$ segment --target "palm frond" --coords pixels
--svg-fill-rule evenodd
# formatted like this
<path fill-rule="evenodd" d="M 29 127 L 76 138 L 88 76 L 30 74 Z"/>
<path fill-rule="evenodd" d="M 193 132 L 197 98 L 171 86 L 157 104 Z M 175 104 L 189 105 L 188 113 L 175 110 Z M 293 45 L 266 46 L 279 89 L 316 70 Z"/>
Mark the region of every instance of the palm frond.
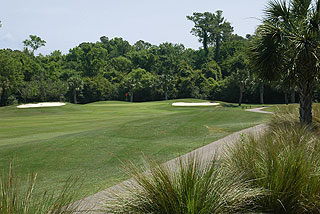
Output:
<path fill-rule="evenodd" d="M 274 22 L 280 21 L 284 21 L 286 22 L 290 20 L 289 18 L 290 14 L 290 8 L 286 1 L 272 0 L 270 1 L 269 1 L 267 5 L 267 9 L 265 9 L 266 19 L 269 20 L 276 21 Z"/>
<path fill-rule="evenodd" d="M 258 30 L 258 35 L 256 40 L 251 47 L 251 54 L 253 65 L 259 73 L 259 76 L 264 79 L 270 80 L 274 80 L 279 78 L 279 74 L 280 74 L 279 70 L 283 68 L 284 63 L 283 56 L 283 48 L 281 40 L 283 40 L 282 33 L 280 29 L 276 26 L 271 23 L 265 22 L 265 24 L 260 26 Z"/>
<path fill-rule="evenodd" d="M 319 30 L 320 26 L 320 1 L 316 1 L 315 5 L 313 5 L 313 8 L 312 6 L 310 17 L 311 15 L 310 22 L 310 29 L 311 31 L 316 33 L 316 35 L 318 30 Z M 319 42 L 320 38 L 320 34 L 318 35 L 317 35 L 317 39 Z"/>
<path fill-rule="evenodd" d="M 290 0 L 291 8 L 291 13 L 298 18 L 301 17 L 307 17 L 309 10 L 312 4 L 312 0 L 292 0 L 291 2 Z"/>

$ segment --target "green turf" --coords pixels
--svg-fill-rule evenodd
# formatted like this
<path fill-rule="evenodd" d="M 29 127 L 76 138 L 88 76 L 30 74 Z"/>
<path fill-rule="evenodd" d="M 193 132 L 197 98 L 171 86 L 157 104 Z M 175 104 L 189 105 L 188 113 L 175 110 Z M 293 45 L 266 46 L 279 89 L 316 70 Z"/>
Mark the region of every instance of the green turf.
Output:
<path fill-rule="evenodd" d="M 10 160 L 14 160 L 17 172 L 21 176 L 33 172 L 38 172 L 39 187 L 52 190 L 57 189 L 68 176 L 81 175 L 85 180 L 81 191 L 82 195 L 87 195 L 117 183 L 127 177 L 120 166 L 127 160 L 139 162 L 143 153 L 154 160 L 165 161 L 186 153 L 234 132 L 266 121 L 270 115 L 247 112 L 233 104 L 223 103 L 223 106 L 213 107 L 171 107 L 172 101 L 166 101 L 142 103 L 129 103 L 112 101 L 80 105 L 67 104 L 61 107 L 18 109 L 13 106 L 0 108 L 0 167 L 7 170 Z M 178 101 L 198 102 L 199 100 L 177 100 Z"/>

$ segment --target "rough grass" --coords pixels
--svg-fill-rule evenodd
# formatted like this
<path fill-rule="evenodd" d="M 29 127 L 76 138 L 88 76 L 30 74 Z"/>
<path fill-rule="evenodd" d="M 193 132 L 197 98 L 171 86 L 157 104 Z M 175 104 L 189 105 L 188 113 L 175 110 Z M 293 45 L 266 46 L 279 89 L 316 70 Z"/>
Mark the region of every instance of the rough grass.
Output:
<path fill-rule="evenodd" d="M 276 113 L 270 124 L 270 130 L 260 137 L 251 136 L 243 139 L 243 141 L 235 147 L 230 149 L 226 156 L 226 167 L 237 176 L 242 175 L 240 178 L 250 182 L 252 188 L 261 188 L 264 193 L 257 201 L 258 211 L 277 213 L 320 213 L 320 137 L 317 130 L 317 123 L 312 127 L 308 127 L 300 126 L 296 106 L 282 108 Z"/>
<path fill-rule="evenodd" d="M 78 179 L 74 179 L 70 178 L 66 181 L 63 188 L 59 191 L 57 191 L 57 195 L 55 195 L 46 191 L 39 195 L 35 191 L 37 187 L 36 182 L 37 175 L 33 174 L 28 176 L 24 179 L 17 178 L 14 172 L 12 164 L 10 166 L 9 173 L 3 173 L 0 178 L 0 214 L 55 214 L 72 213 L 77 210 L 77 206 L 71 206 L 72 204 L 81 185 L 78 181 Z"/>
<path fill-rule="evenodd" d="M 81 190 L 82 195 L 88 195 L 115 184 L 127 178 L 126 174 L 121 170 L 121 161 L 127 160 L 139 164 L 142 152 L 157 161 L 163 162 L 193 150 L 236 131 L 264 122 L 269 115 L 247 112 L 233 105 L 225 105 L 229 107 L 171 107 L 171 101 L 140 103 L 113 102 L 101 102 L 84 105 L 78 105 L 68 104 L 62 107 L 23 109 L 18 109 L 14 107 L 8 107 L 0 108 L 0 169 L 8 170 L 9 160 L 14 159 L 16 164 L 16 175 L 24 178 L 28 173 L 38 172 L 38 183 L 39 191 L 47 189 L 52 190 L 63 186 L 63 182 L 71 175 L 78 175 L 83 177 L 85 181 Z M 188 100 L 178 100 L 178 101 L 197 102 L 200 100 Z"/>

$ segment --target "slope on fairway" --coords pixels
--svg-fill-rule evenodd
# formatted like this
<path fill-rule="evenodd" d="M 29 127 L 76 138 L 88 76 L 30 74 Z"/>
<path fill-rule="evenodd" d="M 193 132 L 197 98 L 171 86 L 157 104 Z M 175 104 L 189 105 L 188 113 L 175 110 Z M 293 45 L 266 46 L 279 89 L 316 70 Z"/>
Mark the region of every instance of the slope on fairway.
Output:
<path fill-rule="evenodd" d="M 170 105 L 175 101 L 198 102 L 202 100 L 179 100 L 142 103 L 130 103 L 113 101 L 92 103 L 85 105 L 78 105 L 68 104 L 62 107 L 23 109 L 17 109 L 15 106 L 0 108 L 0 168 L 7 170 L 10 160 L 14 160 L 18 175 L 24 176 L 32 172 L 38 172 L 39 188 L 54 190 L 61 186 L 63 182 L 70 176 L 82 176 L 84 180 L 82 195 L 87 195 L 112 185 L 126 178 L 121 166 L 127 159 L 137 163 L 141 160 L 142 153 L 149 157 L 162 162 L 188 152 L 234 132 L 264 122 L 269 116 L 263 114 L 248 112 L 232 105 L 227 105 L 216 107 L 174 107 Z"/>

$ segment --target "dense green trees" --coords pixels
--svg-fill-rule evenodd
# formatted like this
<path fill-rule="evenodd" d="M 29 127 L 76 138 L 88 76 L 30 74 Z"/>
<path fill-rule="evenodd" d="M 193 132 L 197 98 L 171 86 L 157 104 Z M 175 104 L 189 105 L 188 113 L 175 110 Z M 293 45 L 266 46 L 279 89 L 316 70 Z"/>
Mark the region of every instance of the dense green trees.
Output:
<path fill-rule="evenodd" d="M 167 100 L 168 98 L 168 94 L 172 94 L 172 92 L 174 89 L 176 79 L 176 75 L 178 71 L 179 67 L 179 63 L 181 59 L 181 55 L 183 54 L 184 50 L 185 49 L 183 45 L 176 44 L 174 45 L 170 43 L 162 43 L 164 44 L 160 44 L 157 53 L 157 58 L 155 68 L 157 76 L 157 78 L 161 87 L 162 93 L 164 95 L 164 99 Z"/>
<path fill-rule="evenodd" d="M 0 50 L 0 106 L 6 105 L 10 103 L 8 103 L 8 99 L 13 92 L 16 91 L 19 85 L 23 79 L 22 67 L 20 63 L 15 59 L 16 55 L 16 53 L 9 50 Z"/>
<path fill-rule="evenodd" d="M 21 102 L 52 101 L 66 100 L 75 103 L 85 103 L 112 99 L 119 100 L 144 101 L 192 97 L 206 99 L 223 99 L 227 101 L 238 102 L 240 93 L 245 102 L 258 102 L 258 99 L 251 95 L 256 93 L 257 89 L 247 85 L 245 91 L 235 77 L 239 70 L 248 70 L 247 64 L 243 62 L 245 57 L 244 50 L 248 41 L 244 38 L 232 34 L 228 41 L 222 43 L 221 50 L 221 58 L 223 62 L 216 62 L 213 57 L 215 52 L 215 48 L 209 47 L 208 52 L 208 58 L 204 60 L 203 50 L 186 49 L 182 44 L 163 43 L 158 46 L 152 45 L 144 41 L 139 41 L 132 45 L 120 38 L 110 40 L 104 37 L 96 43 L 83 43 L 73 48 L 65 55 L 59 51 L 55 51 L 46 56 L 41 55 L 37 56 L 32 55 L 27 52 L 6 50 L 2 50 L 10 60 L 2 56 L 3 62 L 10 62 L 10 66 L 2 66 L 3 78 L 15 77 L 10 80 L 10 91 L 7 81 L 2 81 L 2 105 L 7 105 L 16 100 Z M 3 72 L 18 74 L 11 76 Z"/>
<path fill-rule="evenodd" d="M 152 75 L 144 69 L 140 68 L 136 68 L 138 69 L 134 69 L 125 77 L 124 81 L 125 87 L 129 93 L 130 98 L 130 102 L 133 102 L 134 100 L 134 94 L 140 93 L 140 97 L 141 95 L 142 94 L 151 93 L 150 89 L 151 89 L 154 83 L 154 79 Z"/>
<path fill-rule="evenodd" d="M 300 122 L 304 124 L 310 124 L 312 121 L 312 99 L 313 87 L 319 74 L 319 58 L 320 54 L 319 50 L 320 42 L 320 3 L 318 0 L 314 1 L 310 0 L 303 1 L 299 0 L 295 0 L 283 1 L 270 1 L 265 13 L 266 16 L 262 25 L 258 28 L 257 37 L 252 48 L 252 52 L 253 62 L 257 71 L 263 79 L 278 80 L 283 80 L 282 83 L 286 82 L 286 78 L 296 80 L 300 97 Z"/>
<path fill-rule="evenodd" d="M 196 98 L 227 101 L 232 102 L 246 102 L 257 103 L 265 101 L 269 103 L 283 102 L 283 93 L 263 79 L 254 76 L 256 67 L 250 66 L 247 54 L 248 44 L 260 36 L 248 35 L 244 38 L 232 33 L 233 29 L 230 23 L 226 21 L 222 15 L 222 10 L 214 13 L 207 12 L 203 13 L 195 13 L 187 18 L 195 23 L 192 33 L 198 37 L 203 46 L 197 50 L 186 48 L 181 44 L 174 44 L 167 42 L 157 45 L 153 45 L 145 41 L 140 40 L 132 45 L 127 41 L 121 38 L 109 38 L 103 35 L 96 43 L 84 42 L 69 50 L 66 55 L 57 50 L 48 55 L 34 55 L 34 51 L 44 45 L 45 41 L 36 36 L 30 36 L 30 40 L 25 40 L 24 43 L 30 50 L 19 51 L 1 50 L 0 55 L 0 88 L 1 106 L 19 102 L 58 101 L 62 100 L 77 103 L 86 103 L 104 100 L 114 100 L 141 101 L 162 100 L 180 98 Z"/>

